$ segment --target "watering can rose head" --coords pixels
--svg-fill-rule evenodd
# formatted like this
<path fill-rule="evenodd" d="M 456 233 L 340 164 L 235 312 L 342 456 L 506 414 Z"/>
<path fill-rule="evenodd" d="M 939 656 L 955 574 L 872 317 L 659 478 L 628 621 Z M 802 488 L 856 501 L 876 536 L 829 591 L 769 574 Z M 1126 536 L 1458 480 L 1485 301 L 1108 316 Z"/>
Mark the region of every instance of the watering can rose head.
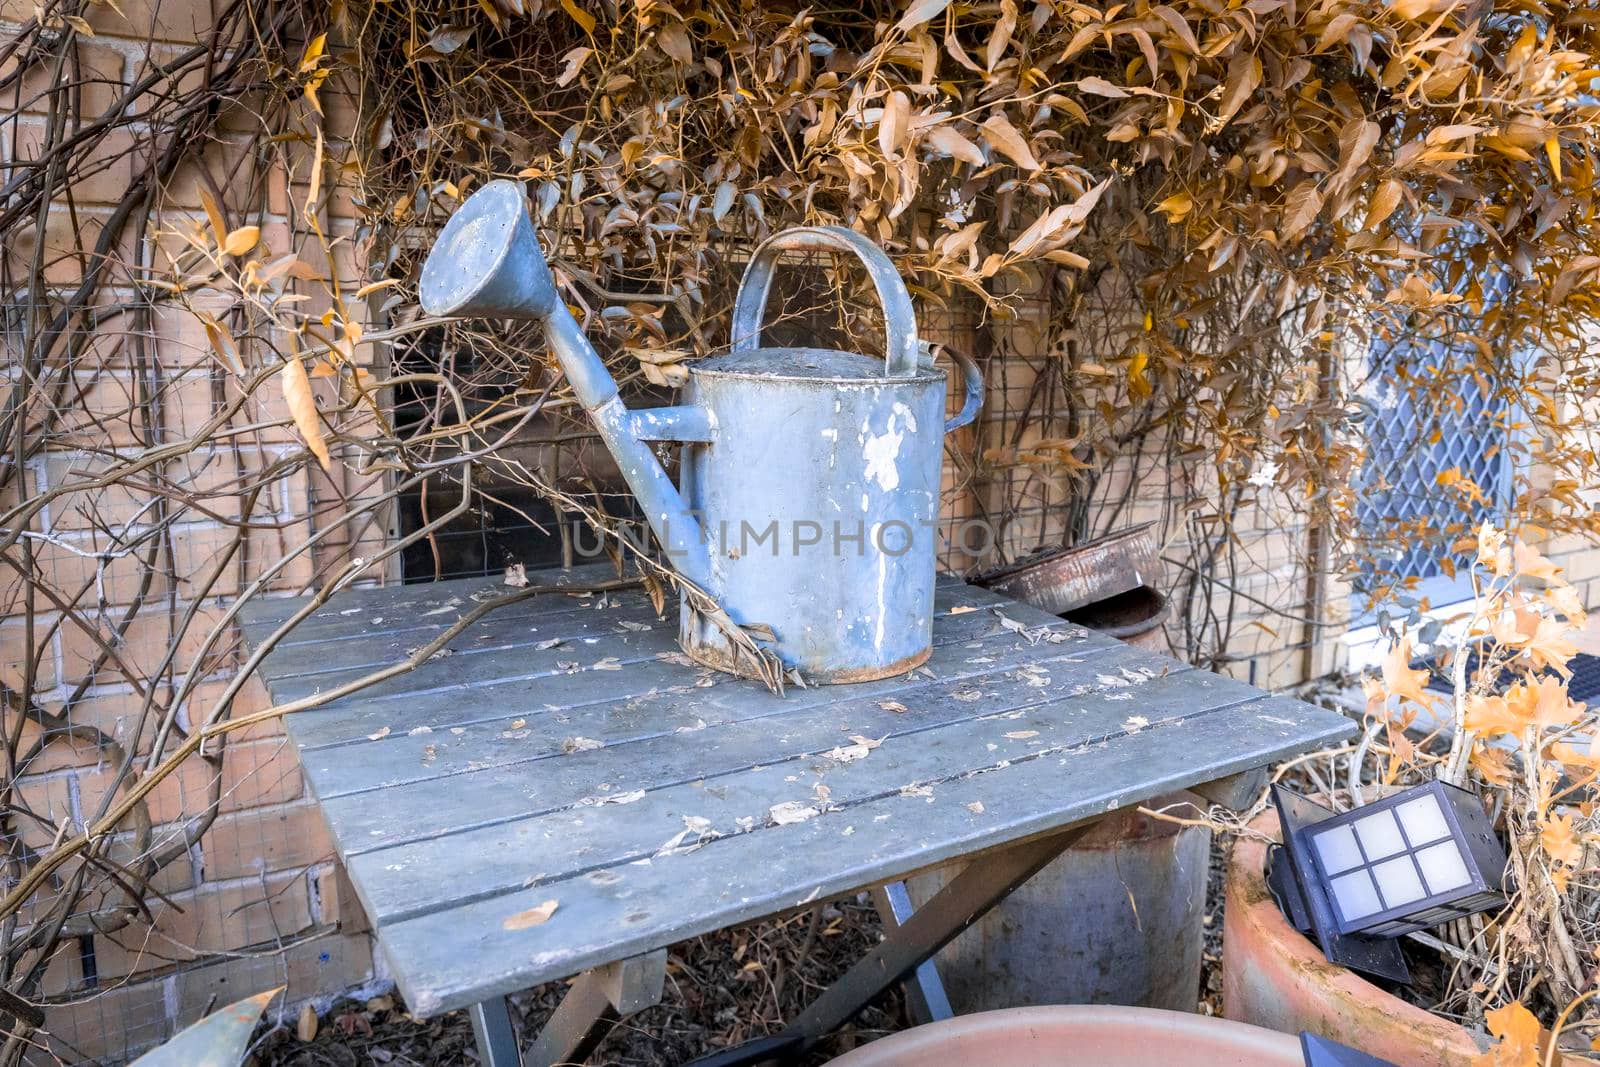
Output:
<path fill-rule="evenodd" d="M 886 255 L 868 239 L 842 226 L 806 227 L 780 232 L 754 250 L 735 301 L 729 354 L 692 364 L 680 405 L 634 410 L 623 405 L 614 381 L 560 298 L 536 239 L 519 183 L 495 180 L 468 199 L 448 223 L 422 269 L 421 300 L 430 315 L 541 320 L 562 369 L 609 450 L 678 575 L 716 601 L 737 624 L 770 630 L 772 651 L 809 681 L 857 681 L 899 673 L 925 660 L 930 652 L 942 444 L 945 432 L 972 421 L 982 400 L 983 381 L 976 366 L 962 358 L 966 399 L 958 416 L 945 418 L 946 375 L 925 360 L 908 291 Z M 884 309 L 885 359 L 821 348 L 764 348 L 758 343 L 777 260 L 787 251 L 850 253 L 863 262 Z M 686 599 L 680 638 L 689 656 L 719 669 L 738 670 L 738 658 L 723 630 L 690 610 Z M 683 444 L 681 493 L 657 459 L 651 441 Z"/>

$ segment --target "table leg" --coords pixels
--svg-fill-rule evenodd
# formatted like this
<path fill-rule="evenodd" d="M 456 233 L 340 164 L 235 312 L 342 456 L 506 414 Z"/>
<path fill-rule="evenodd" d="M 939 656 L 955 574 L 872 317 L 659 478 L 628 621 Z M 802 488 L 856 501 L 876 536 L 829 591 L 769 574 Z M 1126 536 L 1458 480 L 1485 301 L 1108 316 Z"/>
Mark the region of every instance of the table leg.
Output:
<path fill-rule="evenodd" d="M 1257 768 L 1191 787 L 1191 791 L 1214 803 L 1233 810 L 1243 809 L 1256 800 L 1266 789 L 1269 777 L 1267 768 Z"/>
<path fill-rule="evenodd" d="M 581 1062 L 609 1029 L 612 1016 L 626 1016 L 660 1003 L 665 975 L 666 949 L 658 950 L 588 971 L 577 978 L 522 1060 L 523 1067 L 540 1067 Z"/>
<path fill-rule="evenodd" d="M 693 1061 L 688 1067 L 741 1067 L 773 1061 L 792 1061 L 856 1015 L 894 983 L 903 980 L 1012 891 L 1062 853 L 1094 825 L 1088 823 L 978 858 L 900 925 L 886 934 L 885 939 L 832 985 L 781 1033 Z"/>
<path fill-rule="evenodd" d="M 498 997 L 471 1005 L 469 1015 L 483 1067 L 521 1067 L 520 1051 L 511 1021 L 508 1001 L 503 997 Z"/>
<path fill-rule="evenodd" d="M 953 1012 L 934 960 L 930 958 L 922 962 L 902 984 L 906 995 L 908 1013 L 915 1024 L 920 1025 L 953 1017 Z M 895 930 L 906 923 L 915 910 L 904 881 L 897 881 L 875 888 L 872 894 L 876 909 L 886 930 Z"/>

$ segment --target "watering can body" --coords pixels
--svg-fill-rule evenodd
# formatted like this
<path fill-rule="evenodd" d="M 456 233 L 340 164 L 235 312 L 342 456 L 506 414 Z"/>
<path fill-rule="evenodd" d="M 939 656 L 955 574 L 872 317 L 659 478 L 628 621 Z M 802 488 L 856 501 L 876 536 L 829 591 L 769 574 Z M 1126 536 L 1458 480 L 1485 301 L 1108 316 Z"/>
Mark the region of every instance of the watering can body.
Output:
<path fill-rule="evenodd" d="M 944 433 L 975 416 L 983 381 L 971 362 L 963 362 L 967 395 L 961 415 L 945 420 L 945 374 L 929 365 L 918 339 L 909 295 L 881 249 L 842 227 L 799 228 L 776 235 L 754 252 L 735 303 L 730 353 L 693 364 L 679 405 L 630 410 L 559 296 L 533 234 L 520 185 L 500 180 L 481 188 L 450 220 L 423 269 L 423 308 L 434 314 L 540 319 L 575 393 L 615 458 L 675 571 L 741 625 L 766 629 L 772 651 L 808 683 L 863 681 L 903 672 L 925 661 L 931 649 L 939 493 Z M 777 261 L 784 252 L 823 249 L 860 256 L 884 306 L 886 358 L 824 349 L 760 347 L 761 324 Z M 686 589 L 681 610 L 680 640 L 688 656 L 710 667 L 745 674 L 738 647 Z M 658 442 L 682 443 L 681 488 L 674 486 L 654 453 Z"/>

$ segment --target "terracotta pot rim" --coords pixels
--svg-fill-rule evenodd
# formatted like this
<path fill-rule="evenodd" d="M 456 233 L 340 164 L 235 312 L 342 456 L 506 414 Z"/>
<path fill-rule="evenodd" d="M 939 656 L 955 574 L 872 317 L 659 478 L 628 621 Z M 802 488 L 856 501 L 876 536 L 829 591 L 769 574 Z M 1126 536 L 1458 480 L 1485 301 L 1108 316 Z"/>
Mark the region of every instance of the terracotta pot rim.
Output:
<path fill-rule="evenodd" d="M 830 1067 L 870 1067 L 881 1063 L 920 1062 L 912 1057 L 919 1053 L 932 1054 L 948 1049 L 953 1038 L 967 1042 L 1000 1039 L 1028 1030 L 1038 1036 L 1064 1031 L 1059 1037 L 1070 1037 L 1076 1029 L 1103 1037 L 1106 1031 L 1122 1031 L 1153 1054 L 1180 1052 L 1185 1047 L 1226 1045 L 1229 1052 L 1252 1057 L 1239 1063 L 1301 1063 L 1299 1038 L 1220 1017 L 1154 1008 L 1101 1005 L 1044 1005 L 991 1010 L 929 1023 L 876 1040 L 830 1062 Z"/>

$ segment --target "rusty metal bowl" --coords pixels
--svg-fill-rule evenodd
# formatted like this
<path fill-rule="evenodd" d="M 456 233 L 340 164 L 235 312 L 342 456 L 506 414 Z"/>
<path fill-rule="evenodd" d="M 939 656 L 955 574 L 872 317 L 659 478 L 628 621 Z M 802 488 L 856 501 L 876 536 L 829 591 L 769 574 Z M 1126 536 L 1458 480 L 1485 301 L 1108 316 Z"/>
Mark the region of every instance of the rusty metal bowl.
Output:
<path fill-rule="evenodd" d="M 1010 564 L 973 576 L 972 582 L 1057 615 L 1146 586 L 1160 588 L 1162 571 L 1154 521 L 1127 528 L 1077 546 L 1046 549 Z"/>

